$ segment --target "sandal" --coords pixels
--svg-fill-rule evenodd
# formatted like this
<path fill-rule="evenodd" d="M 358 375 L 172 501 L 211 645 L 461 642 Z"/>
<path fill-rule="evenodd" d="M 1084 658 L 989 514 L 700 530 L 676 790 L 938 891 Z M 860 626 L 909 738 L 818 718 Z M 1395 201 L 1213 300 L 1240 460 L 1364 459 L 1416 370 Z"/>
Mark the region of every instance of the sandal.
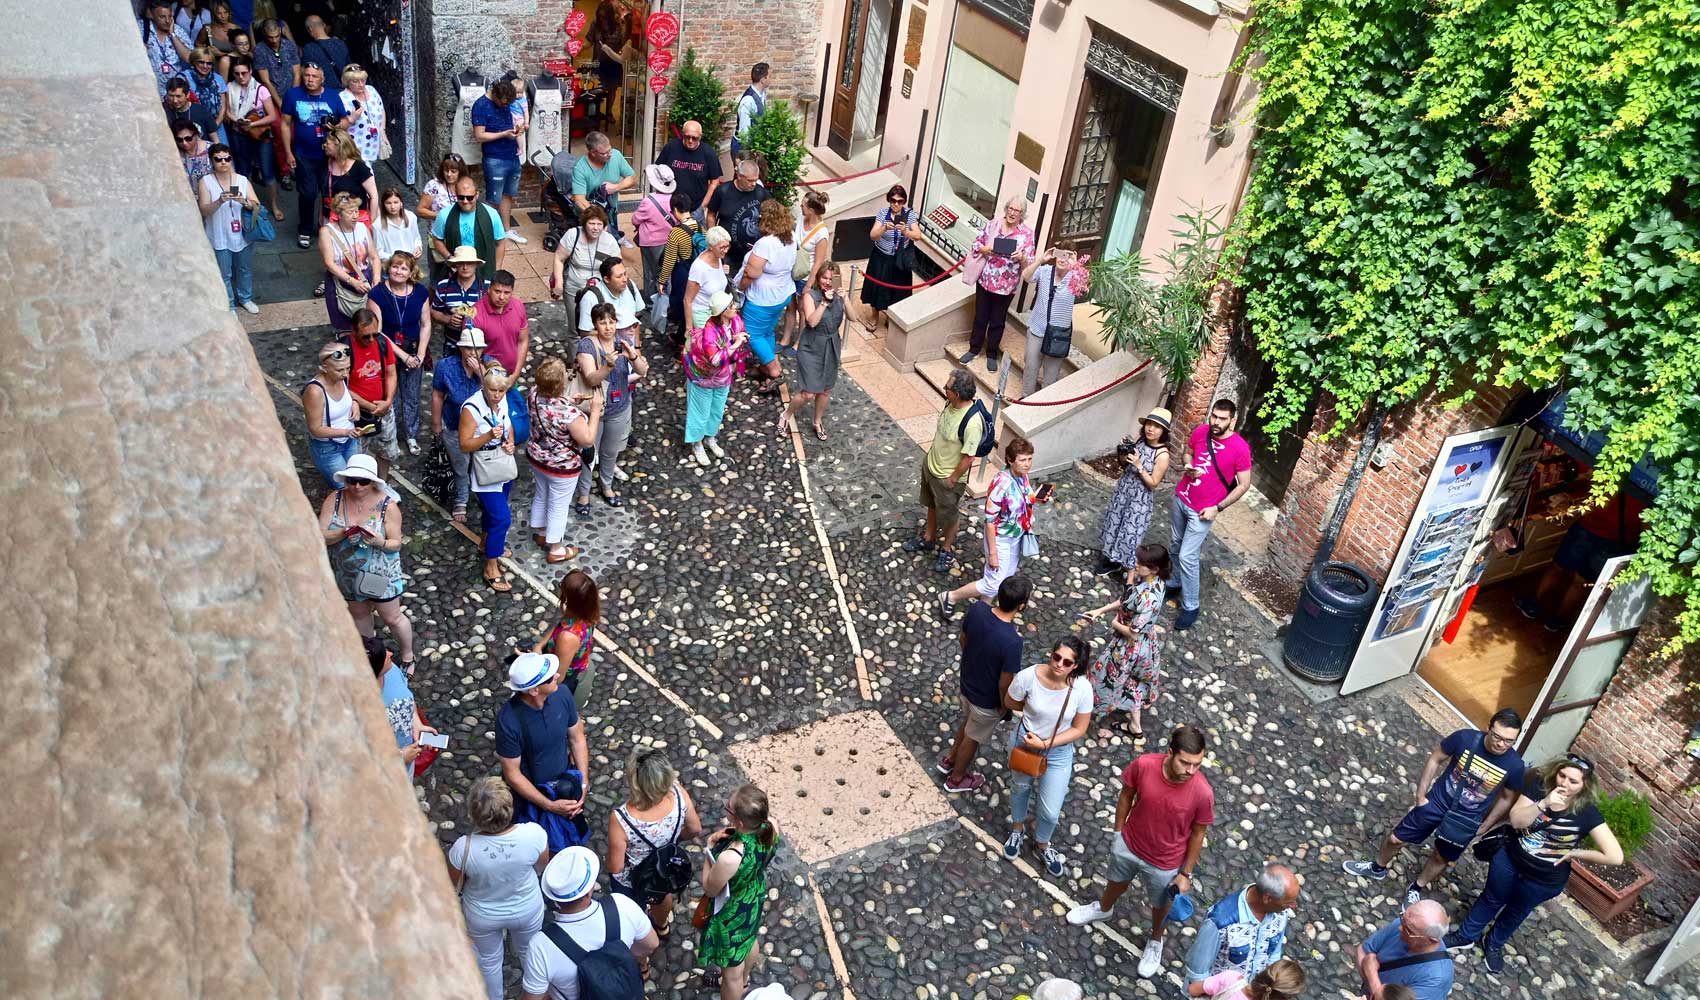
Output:
<path fill-rule="evenodd" d="M 582 518 L 590 517 L 591 509 L 588 502 L 575 502 L 573 506 L 573 511 L 576 516 Z"/>
<path fill-rule="evenodd" d="M 315 298 L 323 298 L 326 293 L 326 284 L 324 281 L 320 281 L 313 291 L 312 296 Z"/>
<path fill-rule="evenodd" d="M 580 554 L 580 550 L 573 546 L 556 546 L 551 548 L 546 556 L 546 562 L 552 564 L 564 562 L 574 559 Z"/>
<path fill-rule="evenodd" d="M 454 506 L 452 513 L 452 520 L 456 523 L 465 524 L 467 519 L 467 506 L 464 504 Z"/>
<path fill-rule="evenodd" d="M 782 410 L 778 423 L 776 437 L 780 439 L 783 439 L 795 431 L 795 426 L 788 410 Z"/>
<path fill-rule="evenodd" d="M 814 432 L 817 439 L 821 441 L 827 441 L 827 433 L 819 422 L 814 423 Z"/>
<path fill-rule="evenodd" d="M 512 591 L 512 585 L 504 577 L 500 576 L 493 577 L 485 576 L 483 578 L 486 584 L 494 591 L 500 593 L 506 593 Z"/>
<path fill-rule="evenodd" d="M 412 678 L 416 669 L 417 659 L 399 662 L 398 664 L 408 678 Z"/>
<path fill-rule="evenodd" d="M 606 505 L 612 508 L 619 508 L 623 506 L 623 499 L 617 494 L 612 494 L 605 492 L 600 492 L 599 496 Z"/>
<path fill-rule="evenodd" d="M 545 534 L 534 532 L 532 536 L 535 544 L 541 548 L 549 548 Z"/>

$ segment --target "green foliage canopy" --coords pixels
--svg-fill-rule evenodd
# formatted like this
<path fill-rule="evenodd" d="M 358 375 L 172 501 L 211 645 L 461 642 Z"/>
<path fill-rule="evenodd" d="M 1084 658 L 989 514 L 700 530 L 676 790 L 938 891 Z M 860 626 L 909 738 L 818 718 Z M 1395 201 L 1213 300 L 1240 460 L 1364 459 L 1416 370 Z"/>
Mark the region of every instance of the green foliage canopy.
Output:
<path fill-rule="evenodd" d="M 1429 394 L 1465 399 L 1475 384 L 1568 388 L 1567 421 L 1610 434 L 1594 474 L 1595 500 L 1604 502 L 1630 467 L 1648 451 L 1665 471 L 1632 572 L 1649 574 L 1656 593 L 1684 597 L 1678 642 L 1700 640 L 1697 522 L 1700 508 L 1700 113 L 1700 0 L 1264 0 L 1254 23 L 1261 131 L 1250 188 L 1235 238 L 1250 323 L 1277 379 L 1264 415 L 1274 429 L 1291 425 L 1318 389 L 1334 396 L 1341 414 L 1360 414 L 1372 401 L 1395 405 Z"/>
<path fill-rule="evenodd" d="M 760 115 L 753 118 L 747 132 L 739 137 L 741 145 L 749 150 L 760 153 L 766 165 L 764 184 L 772 196 L 789 205 L 793 205 L 807 152 L 801 121 L 784 100 L 770 100 Z"/>
<path fill-rule="evenodd" d="M 675 130 L 681 129 L 685 122 L 694 120 L 702 124 L 705 143 L 712 148 L 724 133 L 733 112 L 733 103 L 725 98 L 725 86 L 718 74 L 718 66 L 699 63 L 694 47 L 687 47 L 684 57 L 668 90 L 669 100 L 667 111 L 668 124 Z"/>

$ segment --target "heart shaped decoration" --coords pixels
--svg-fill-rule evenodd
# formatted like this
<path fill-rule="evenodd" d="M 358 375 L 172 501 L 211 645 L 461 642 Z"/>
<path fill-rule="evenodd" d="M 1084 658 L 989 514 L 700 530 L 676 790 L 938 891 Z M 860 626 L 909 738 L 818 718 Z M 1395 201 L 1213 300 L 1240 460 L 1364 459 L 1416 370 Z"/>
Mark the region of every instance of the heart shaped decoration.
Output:
<path fill-rule="evenodd" d="M 1464 464 L 1461 464 L 1454 467 L 1454 475 L 1461 475 L 1468 470 L 1468 465 Z"/>
<path fill-rule="evenodd" d="M 577 36 L 582 34 L 587 26 L 588 18 L 582 11 L 574 10 L 567 14 L 563 27 L 569 36 Z"/>
<path fill-rule="evenodd" d="M 670 82 L 669 78 L 662 74 L 655 74 L 650 77 L 648 85 L 652 92 L 659 94 L 666 89 Z"/>
<path fill-rule="evenodd" d="M 571 38 L 566 42 L 565 51 L 572 57 L 576 57 L 582 50 L 584 46 L 583 40 L 576 38 Z"/>
<path fill-rule="evenodd" d="M 674 59 L 674 53 L 669 49 L 654 49 L 649 53 L 647 61 L 649 68 L 655 73 L 663 73 L 668 70 Z"/>

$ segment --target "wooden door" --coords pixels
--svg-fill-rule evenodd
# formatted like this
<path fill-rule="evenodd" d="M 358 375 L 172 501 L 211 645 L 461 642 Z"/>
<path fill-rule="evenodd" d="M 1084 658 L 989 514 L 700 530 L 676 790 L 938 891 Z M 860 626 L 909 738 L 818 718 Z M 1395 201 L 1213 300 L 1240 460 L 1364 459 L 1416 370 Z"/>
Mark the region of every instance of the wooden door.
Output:
<path fill-rule="evenodd" d="M 865 44 L 870 5 L 879 0 L 846 0 L 845 14 L 839 50 L 840 64 L 833 81 L 833 100 L 830 116 L 828 147 L 840 156 L 848 159 L 851 154 L 857 94 L 861 75 L 862 51 Z"/>

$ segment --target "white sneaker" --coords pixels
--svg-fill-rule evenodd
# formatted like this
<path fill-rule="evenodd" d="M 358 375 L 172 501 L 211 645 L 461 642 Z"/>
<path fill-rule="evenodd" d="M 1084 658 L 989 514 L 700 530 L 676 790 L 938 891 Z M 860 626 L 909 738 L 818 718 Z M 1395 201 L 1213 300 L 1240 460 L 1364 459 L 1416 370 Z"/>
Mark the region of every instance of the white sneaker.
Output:
<path fill-rule="evenodd" d="M 258 314 L 260 311 L 258 305 L 251 300 L 240 303 L 242 309 L 250 314 Z"/>
<path fill-rule="evenodd" d="M 701 441 L 692 444 L 692 452 L 694 460 L 700 465 L 705 467 L 710 465 L 711 461 L 705 452 Z"/>
<path fill-rule="evenodd" d="M 516 230 L 510 229 L 506 234 L 505 238 L 516 245 L 525 245 L 530 241 Z"/>
<path fill-rule="evenodd" d="M 1094 901 L 1075 907 L 1068 912 L 1065 919 L 1070 925 L 1081 926 L 1109 919 L 1113 911 L 1103 909 L 1098 901 Z"/>
<path fill-rule="evenodd" d="M 1155 939 L 1148 942 L 1143 952 L 1137 968 L 1138 975 L 1142 978 L 1149 978 L 1155 975 L 1161 970 L 1162 964 L 1163 943 L 1162 939 Z"/>
<path fill-rule="evenodd" d="M 628 236 L 621 236 L 618 241 L 618 245 L 625 249 L 631 249 L 636 246 Z"/>
<path fill-rule="evenodd" d="M 622 482 L 628 481 L 631 478 L 624 468 L 617 468 L 614 473 L 615 480 Z"/>
<path fill-rule="evenodd" d="M 704 439 L 704 443 L 709 451 L 717 458 L 724 458 L 725 454 L 714 435 Z"/>

